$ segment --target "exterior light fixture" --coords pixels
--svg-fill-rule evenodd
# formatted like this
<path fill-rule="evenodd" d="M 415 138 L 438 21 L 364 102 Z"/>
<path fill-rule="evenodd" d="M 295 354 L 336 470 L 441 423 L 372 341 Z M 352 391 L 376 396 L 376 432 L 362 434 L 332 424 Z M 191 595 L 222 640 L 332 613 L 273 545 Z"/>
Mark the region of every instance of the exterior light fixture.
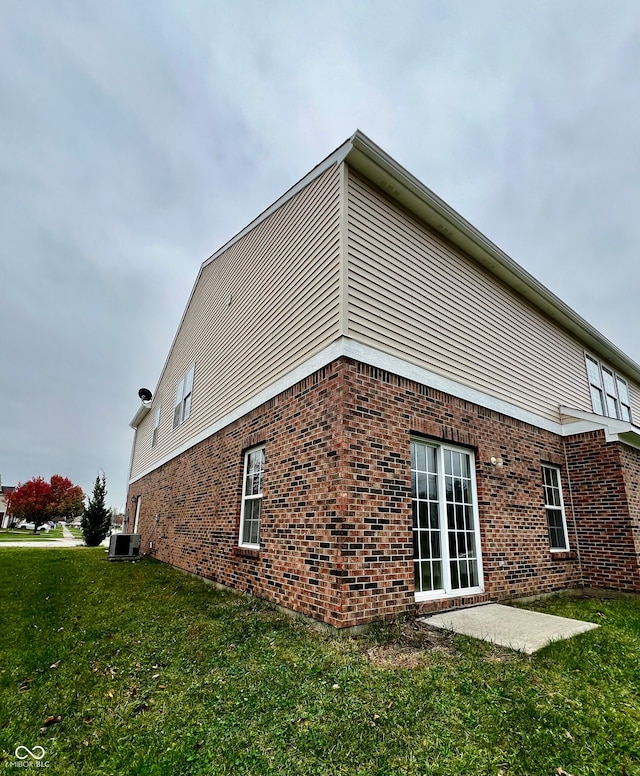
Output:
<path fill-rule="evenodd" d="M 146 388 L 139 388 L 138 395 L 142 402 L 146 404 L 150 402 L 152 398 L 152 394 L 150 390 Z"/>

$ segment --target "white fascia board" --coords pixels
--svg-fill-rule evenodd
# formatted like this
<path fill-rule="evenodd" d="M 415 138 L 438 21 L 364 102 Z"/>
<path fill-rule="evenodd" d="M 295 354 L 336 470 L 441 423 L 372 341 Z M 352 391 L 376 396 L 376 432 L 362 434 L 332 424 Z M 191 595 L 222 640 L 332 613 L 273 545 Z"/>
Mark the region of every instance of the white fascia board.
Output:
<path fill-rule="evenodd" d="M 133 418 L 129 424 L 132 429 L 137 429 L 141 422 L 151 409 L 150 405 L 141 404 Z"/>
<path fill-rule="evenodd" d="M 591 431 L 601 430 L 605 432 L 605 442 L 619 442 L 640 449 L 640 428 L 628 422 L 578 410 L 564 406 L 560 406 L 560 413 L 563 426 L 562 436 L 571 436 Z"/>
<path fill-rule="evenodd" d="M 344 356 L 430 387 L 448 394 L 559 435 L 563 433 L 562 425 L 539 415 L 408 362 L 346 337 L 341 337 L 260 392 L 219 419 L 207 428 L 172 451 L 130 480 L 131 484 L 198 444 L 261 405 L 338 358 Z"/>
<path fill-rule="evenodd" d="M 640 384 L 640 366 L 607 339 L 591 325 L 511 258 L 472 225 L 362 133 L 357 131 L 351 139 L 351 148 L 345 156 L 346 162 L 449 240 L 475 259 L 480 264 L 597 353 L 623 374 Z"/>

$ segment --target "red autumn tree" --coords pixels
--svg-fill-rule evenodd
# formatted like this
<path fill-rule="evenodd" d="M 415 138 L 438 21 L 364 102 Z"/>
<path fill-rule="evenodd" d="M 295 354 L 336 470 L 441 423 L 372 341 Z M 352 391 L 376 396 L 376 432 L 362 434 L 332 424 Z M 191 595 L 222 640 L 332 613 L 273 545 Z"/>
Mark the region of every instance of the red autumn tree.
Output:
<path fill-rule="evenodd" d="M 48 508 L 51 501 L 51 485 L 41 477 L 35 477 L 23 484 L 19 484 L 9 497 L 9 508 L 13 517 L 28 522 L 33 522 L 36 530 L 48 517 Z"/>
<path fill-rule="evenodd" d="M 82 490 L 79 486 L 75 486 L 68 478 L 58 475 L 54 475 L 48 483 L 41 477 L 35 477 L 23 484 L 19 484 L 9 496 L 9 508 L 13 517 L 28 522 L 33 522 L 35 532 L 46 520 L 52 520 L 69 515 L 76 515 L 82 512 L 84 495 Z"/>
<path fill-rule="evenodd" d="M 81 515 L 84 509 L 84 494 L 82 488 L 73 484 L 69 478 L 58 475 L 53 475 L 50 480 L 51 494 L 51 501 L 49 513 L 52 520 L 56 520 L 68 517 L 73 517 Z"/>

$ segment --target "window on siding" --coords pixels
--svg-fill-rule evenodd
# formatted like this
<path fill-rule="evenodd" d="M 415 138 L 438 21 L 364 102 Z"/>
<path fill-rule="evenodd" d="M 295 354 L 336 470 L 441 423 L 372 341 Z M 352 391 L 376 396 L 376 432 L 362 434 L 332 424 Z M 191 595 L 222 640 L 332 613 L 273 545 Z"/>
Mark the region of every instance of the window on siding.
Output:
<path fill-rule="evenodd" d="M 626 421 L 632 422 L 631 408 L 628 387 L 626 381 L 607 367 L 586 353 L 585 358 L 592 402 L 593 411 L 597 414 Z"/>
<path fill-rule="evenodd" d="M 478 526 L 473 453 L 465 450 L 413 440 L 411 444 L 411 467 L 415 587 L 416 596 L 424 598 L 482 590 L 479 530 Z"/>
<path fill-rule="evenodd" d="M 569 549 L 568 538 L 562 493 L 559 468 L 545 465 L 542 467 L 545 507 L 549 537 L 551 551 L 565 551 Z"/>
<path fill-rule="evenodd" d="M 589 355 L 585 356 L 588 377 L 589 381 L 593 409 L 596 414 L 604 415 L 604 396 L 602 386 L 602 380 L 599 363 Z"/>
<path fill-rule="evenodd" d="M 160 424 L 161 407 L 158 407 L 155 412 L 154 420 L 154 424 L 152 432 L 151 446 L 154 447 L 157 445 L 158 438 L 159 422 Z"/>
<path fill-rule="evenodd" d="M 613 373 L 606 367 L 602 366 L 602 370 L 605 392 L 605 397 L 606 415 L 613 418 L 617 418 L 621 417 L 619 403 L 617 394 L 616 379 Z"/>
<path fill-rule="evenodd" d="M 178 384 L 176 390 L 176 395 L 174 407 L 173 428 L 175 428 L 188 419 L 190 415 L 191 402 L 195 365 L 192 366 Z"/>
<path fill-rule="evenodd" d="M 617 375 L 616 382 L 620 404 L 622 419 L 629 422 L 632 422 L 631 407 L 627 383 Z"/>
<path fill-rule="evenodd" d="M 258 447 L 246 452 L 244 463 L 240 532 L 239 543 L 241 547 L 259 548 L 263 482 L 264 464 L 264 447 Z"/>

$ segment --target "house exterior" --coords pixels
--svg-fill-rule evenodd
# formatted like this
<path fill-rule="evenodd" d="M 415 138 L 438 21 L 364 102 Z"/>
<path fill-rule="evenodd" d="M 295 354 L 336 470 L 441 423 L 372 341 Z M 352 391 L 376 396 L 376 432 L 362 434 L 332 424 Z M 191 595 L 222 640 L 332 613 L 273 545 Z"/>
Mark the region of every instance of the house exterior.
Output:
<path fill-rule="evenodd" d="M 640 593 L 640 367 L 360 132 L 354 135 L 202 265 L 152 399 L 142 403 L 131 423 L 134 430 L 126 530 L 141 533 L 143 553 L 216 582 L 263 598 L 341 630 L 409 611 L 421 612 L 580 587 Z"/>
<path fill-rule="evenodd" d="M 15 490 L 15 486 L 6 486 L 1 484 L 1 477 L 0 480 L 0 528 L 8 528 L 11 523 L 11 517 L 9 509 L 8 500 L 11 494 Z"/>

